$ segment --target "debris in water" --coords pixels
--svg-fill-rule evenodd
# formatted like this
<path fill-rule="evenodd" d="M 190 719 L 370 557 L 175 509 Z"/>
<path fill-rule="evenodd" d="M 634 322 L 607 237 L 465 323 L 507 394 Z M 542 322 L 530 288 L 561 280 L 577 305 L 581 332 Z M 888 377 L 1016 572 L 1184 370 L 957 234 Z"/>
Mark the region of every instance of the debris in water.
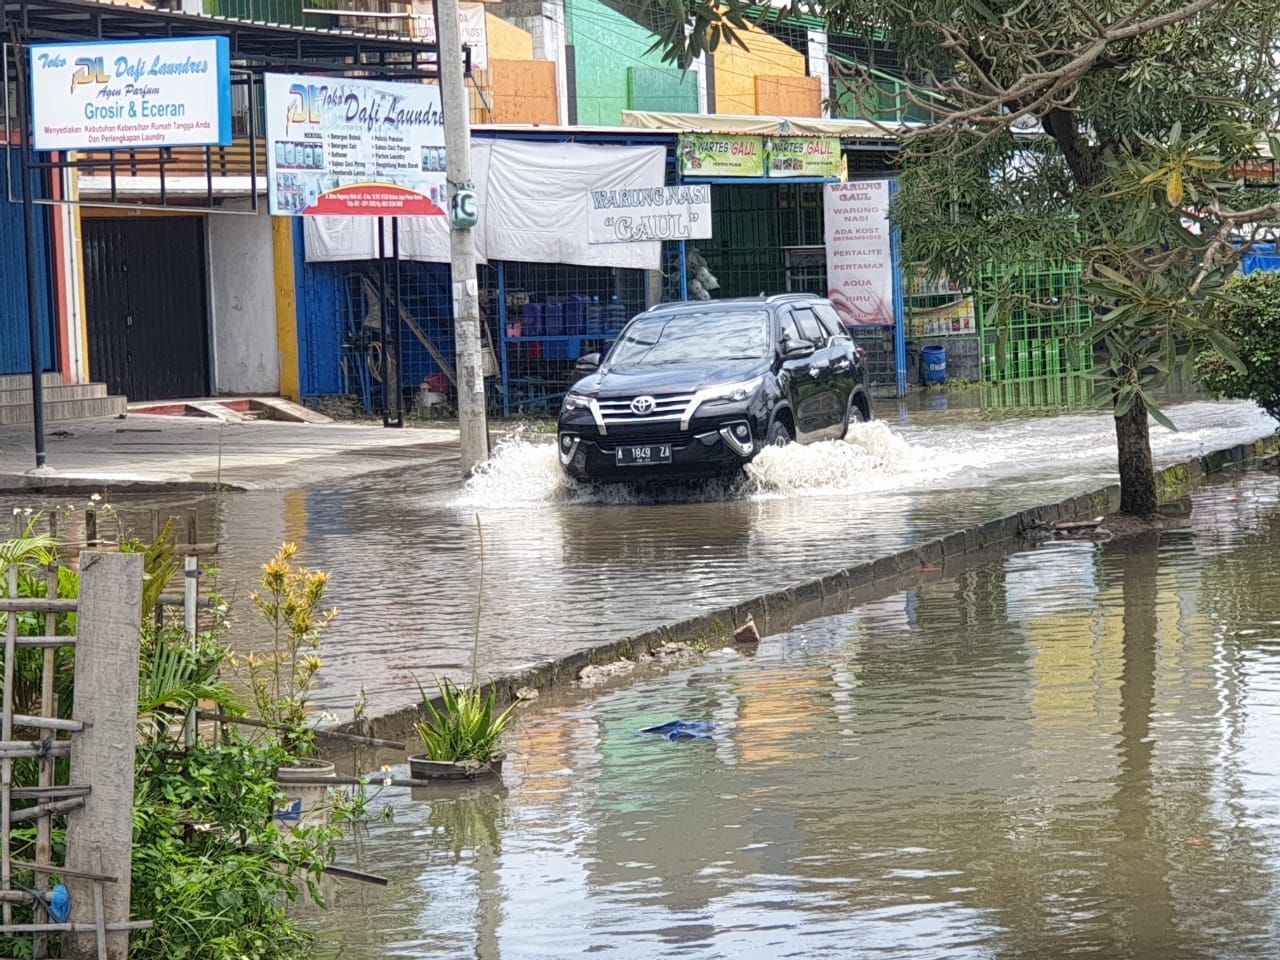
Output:
<path fill-rule="evenodd" d="M 581 686 L 587 688 L 597 686 L 619 677 L 627 675 L 634 671 L 636 663 L 630 660 L 619 660 L 608 664 L 594 664 L 584 667 L 578 676 L 578 681 Z"/>
<path fill-rule="evenodd" d="M 711 740 L 715 725 L 714 721 L 695 721 L 675 720 L 656 726 L 642 729 L 640 733 L 660 735 L 673 742 L 683 742 L 693 740 Z"/>
<path fill-rule="evenodd" d="M 761 640 L 760 635 L 754 623 L 753 615 L 748 614 L 746 622 L 734 631 L 732 637 L 733 641 L 737 643 L 757 643 Z"/>
<path fill-rule="evenodd" d="M 526 686 L 516 690 L 515 695 L 518 700 L 523 701 L 532 701 L 538 699 L 539 695 L 539 690 Z"/>

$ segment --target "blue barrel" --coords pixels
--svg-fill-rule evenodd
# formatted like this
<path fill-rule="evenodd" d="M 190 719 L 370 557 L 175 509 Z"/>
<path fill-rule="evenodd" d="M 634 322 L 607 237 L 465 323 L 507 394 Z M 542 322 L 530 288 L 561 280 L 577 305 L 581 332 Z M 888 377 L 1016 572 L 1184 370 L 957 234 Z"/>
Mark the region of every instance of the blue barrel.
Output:
<path fill-rule="evenodd" d="M 535 337 L 544 335 L 544 304 L 531 302 L 525 304 L 522 313 L 522 335 L 526 337 Z"/>
<path fill-rule="evenodd" d="M 946 378 L 947 358 L 945 347 L 937 345 L 929 345 L 922 348 L 923 380 L 925 384 L 939 384 L 945 382 Z"/>

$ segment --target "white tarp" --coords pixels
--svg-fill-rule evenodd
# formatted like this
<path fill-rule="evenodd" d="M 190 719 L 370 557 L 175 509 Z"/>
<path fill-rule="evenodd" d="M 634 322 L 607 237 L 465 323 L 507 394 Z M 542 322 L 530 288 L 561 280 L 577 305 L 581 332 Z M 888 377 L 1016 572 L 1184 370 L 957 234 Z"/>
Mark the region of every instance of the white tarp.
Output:
<path fill-rule="evenodd" d="M 661 243 L 655 242 L 590 243 L 587 228 L 592 191 L 661 187 L 664 182 L 666 158 L 665 146 L 617 146 L 496 140 L 472 141 L 473 177 L 480 203 L 476 236 L 477 252 L 485 259 L 649 269 L 661 268 Z M 306 257 L 313 262 L 368 259 L 377 257 L 376 222 L 357 223 L 354 217 L 337 218 L 309 218 L 306 227 Z M 440 263 L 449 261 L 448 228 L 444 218 L 401 218 L 401 257 Z"/>
<path fill-rule="evenodd" d="M 486 227 L 488 255 L 491 259 L 649 269 L 659 269 L 661 253 L 659 242 L 590 244 L 587 228 L 591 191 L 663 186 L 667 151 L 664 146 L 614 146 L 496 140 L 492 142 L 487 209 L 482 213 Z"/>

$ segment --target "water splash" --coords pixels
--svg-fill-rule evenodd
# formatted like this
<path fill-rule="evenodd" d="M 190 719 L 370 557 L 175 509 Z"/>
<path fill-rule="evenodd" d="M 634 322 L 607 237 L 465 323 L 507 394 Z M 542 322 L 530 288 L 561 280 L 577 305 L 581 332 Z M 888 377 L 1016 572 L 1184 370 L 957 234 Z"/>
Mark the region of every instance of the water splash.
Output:
<path fill-rule="evenodd" d="M 477 466 L 475 474 L 465 484 L 457 504 L 469 507 L 492 507 L 526 503 L 532 504 L 567 500 L 577 485 L 564 474 L 559 464 L 554 440 L 530 440 L 521 430 L 509 437 L 500 442 L 490 458 Z"/>
<path fill-rule="evenodd" d="M 924 484 L 958 472 L 979 462 L 973 454 L 946 452 L 910 443 L 881 420 L 851 425 L 843 440 L 818 442 L 807 446 L 795 445 L 763 450 L 748 466 L 746 471 L 754 494 L 760 497 L 780 497 L 802 492 L 810 494 L 823 492 L 842 493 L 876 490 L 898 490 Z"/>
<path fill-rule="evenodd" d="M 619 504 L 714 501 L 726 499 L 783 497 L 800 493 L 898 489 L 956 472 L 975 462 L 972 455 L 942 452 L 911 444 L 882 421 L 852 425 L 844 440 L 766 449 L 748 466 L 743 476 L 735 480 L 681 483 L 651 488 L 637 488 L 622 484 L 582 485 L 563 475 L 553 441 L 532 439 L 520 432 L 500 443 L 492 458 L 479 467 L 475 476 L 465 485 L 457 505 L 474 508 L 551 503 L 588 504 Z"/>

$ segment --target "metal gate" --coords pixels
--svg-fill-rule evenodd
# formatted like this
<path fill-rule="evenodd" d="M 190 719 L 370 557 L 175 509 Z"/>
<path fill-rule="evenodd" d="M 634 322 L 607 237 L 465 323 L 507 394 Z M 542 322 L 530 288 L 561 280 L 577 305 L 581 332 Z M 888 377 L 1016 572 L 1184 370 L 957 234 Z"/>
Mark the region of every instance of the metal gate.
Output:
<path fill-rule="evenodd" d="M 124 394 L 132 401 L 206 396 L 210 391 L 205 226 L 201 217 L 161 217 L 157 218 L 83 218 L 83 230 L 89 358 L 92 379 L 106 383 L 112 393 Z"/>

